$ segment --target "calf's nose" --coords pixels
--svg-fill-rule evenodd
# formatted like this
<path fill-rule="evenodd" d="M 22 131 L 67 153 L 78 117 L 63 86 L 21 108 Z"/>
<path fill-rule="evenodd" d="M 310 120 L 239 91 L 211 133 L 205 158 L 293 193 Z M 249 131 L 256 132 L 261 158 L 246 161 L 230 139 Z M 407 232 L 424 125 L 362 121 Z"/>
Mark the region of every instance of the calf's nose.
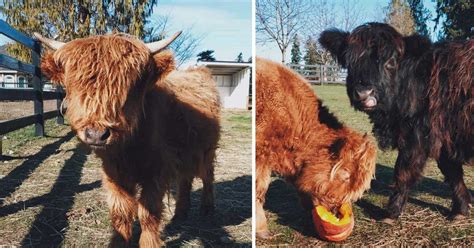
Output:
<path fill-rule="evenodd" d="M 370 89 L 366 90 L 356 90 L 358 96 L 360 100 L 363 100 L 367 98 L 372 95 L 372 94 L 374 90 L 373 89 Z"/>
<path fill-rule="evenodd" d="M 90 145 L 104 145 L 109 137 L 110 137 L 110 130 L 107 128 L 103 129 L 93 128 L 86 128 L 85 131 L 85 142 Z"/>

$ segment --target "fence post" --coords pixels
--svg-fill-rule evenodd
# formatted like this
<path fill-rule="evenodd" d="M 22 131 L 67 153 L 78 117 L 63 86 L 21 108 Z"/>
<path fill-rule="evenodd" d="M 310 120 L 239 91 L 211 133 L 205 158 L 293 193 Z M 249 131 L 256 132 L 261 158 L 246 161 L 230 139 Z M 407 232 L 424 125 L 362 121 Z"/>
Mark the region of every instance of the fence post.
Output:
<path fill-rule="evenodd" d="M 324 76 L 325 76 L 324 72 L 325 68 L 323 64 L 320 64 L 320 78 L 321 86 L 323 86 L 323 83 L 325 79 Z"/>
<path fill-rule="evenodd" d="M 0 135 L 0 162 L 3 158 L 2 157 L 2 149 L 3 149 L 2 145 L 3 139 L 3 135 Z"/>
<path fill-rule="evenodd" d="M 61 109 L 64 96 L 64 91 L 62 87 L 58 85 L 57 87 L 56 85 L 56 91 L 58 95 L 56 101 L 57 108 L 58 112 L 57 120 L 57 124 L 64 124 L 64 117 L 61 113 L 62 109 Z"/>
<path fill-rule="evenodd" d="M 41 48 L 39 42 L 35 42 L 35 46 L 31 51 L 32 64 L 36 66 L 35 72 L 33 75 L 33 87 L 35 91 L 36 95 L 34 101 L 34 112 L 36 116 L 35 129 L 35 136 L 44 136 L 44 113 L 43 100 L 42 87 L 40 65 L 40 60 Z"/>

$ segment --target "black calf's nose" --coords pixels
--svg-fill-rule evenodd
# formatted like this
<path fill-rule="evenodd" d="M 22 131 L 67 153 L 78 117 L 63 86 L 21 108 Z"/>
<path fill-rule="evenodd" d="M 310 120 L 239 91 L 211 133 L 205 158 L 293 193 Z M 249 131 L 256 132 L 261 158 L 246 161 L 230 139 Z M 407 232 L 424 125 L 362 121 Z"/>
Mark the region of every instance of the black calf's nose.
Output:
<path fill-rule="evenodd" d="M 90 128 L 86 128 L 85 133 L 86 143 L 93 145 L 104 145 L 106 142 L 110 135 L 110 131 L 108 128 L 101 130 L 102 129 Z"/>
<path fill-rule="evenodd" d="M 372 94 L 374 90 L 373 89 L 370 89 L 366 90 L 356 90 L 357 94 L 357 96 L 360 98 L 358 99 L 362 99 L 362 100 L 367 98 Z"/>

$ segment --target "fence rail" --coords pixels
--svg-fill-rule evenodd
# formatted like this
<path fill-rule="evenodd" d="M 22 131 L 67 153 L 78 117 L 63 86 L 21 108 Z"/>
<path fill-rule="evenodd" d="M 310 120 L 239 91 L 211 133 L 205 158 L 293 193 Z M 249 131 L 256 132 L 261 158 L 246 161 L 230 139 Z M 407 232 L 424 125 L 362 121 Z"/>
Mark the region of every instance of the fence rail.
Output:
<path fill-rule="evenodd" d="M 41 46 L 40 42 L 18 31 L 2 20 L 0 20 L 0 33 L 21 44 L 31 49 L 31 53 L 32 63 L 26 63 L 18 60 L 7 55 L 0 54 L 0 66 L 30 74 L 32 77 L 30 84 L 34 87 L 28 89 L 6 88 L 0 88 L 0 101 L 33 101 L 34 107 L 34 114 L 16 119 L 4 121 L 0 121 L 0 160 L 2 156 L 2 135 L 33 124 L 35 125 L 35 136 L 44 136 L 44 121 L 58 116 L 56 123 L 63 124 L 64 120 L 60 113 L 60 108 L 64 95 L 64 91 L 59 87 L 55 88 L 54 91 L 47 91 L 43 90 L 43 84 L 41 80 L 42 77 L 40 67 L 40 62 Z M 57 103 L 57 110 L 44 112 L 43 101 L 56 99 Z"/>
<path fill-rule="evenodd" d="M 294 70 L 307 79 L 308 82 L 312 84 L 345 84 L 345 79 L 347 75 L 347 71 L 336 65 L 321 65 L 323 64 L 315 65 L 308 65 L 288 64 L 287 66 Z"/>

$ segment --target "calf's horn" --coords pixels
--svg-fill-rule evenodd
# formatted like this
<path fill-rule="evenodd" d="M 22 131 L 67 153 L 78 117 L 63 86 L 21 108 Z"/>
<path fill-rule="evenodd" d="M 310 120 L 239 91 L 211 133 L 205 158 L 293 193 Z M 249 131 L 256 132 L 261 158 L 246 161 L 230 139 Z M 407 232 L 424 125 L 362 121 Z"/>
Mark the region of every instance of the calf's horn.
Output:
<path fill-rule="evenodd" d="M 60 48 L 66 44 L 63 42 L 58 41 L 51 39 L 46 38 L 39 34 L 40 33 L 34 32 L 33 34 L 35 38 L 36 38 L 40 41 L 45 45 L 51 49 L 54 50 L 56 50 Z"/>
<path fill-rule="evenodd" d="M 156 53 L 164 49 L 174 41 L 182 32 L 181 30 L 170 37 L 169 38 L 154 42 L 150 43 L 147 43 L 146 45 L 152 54 Z"/>

